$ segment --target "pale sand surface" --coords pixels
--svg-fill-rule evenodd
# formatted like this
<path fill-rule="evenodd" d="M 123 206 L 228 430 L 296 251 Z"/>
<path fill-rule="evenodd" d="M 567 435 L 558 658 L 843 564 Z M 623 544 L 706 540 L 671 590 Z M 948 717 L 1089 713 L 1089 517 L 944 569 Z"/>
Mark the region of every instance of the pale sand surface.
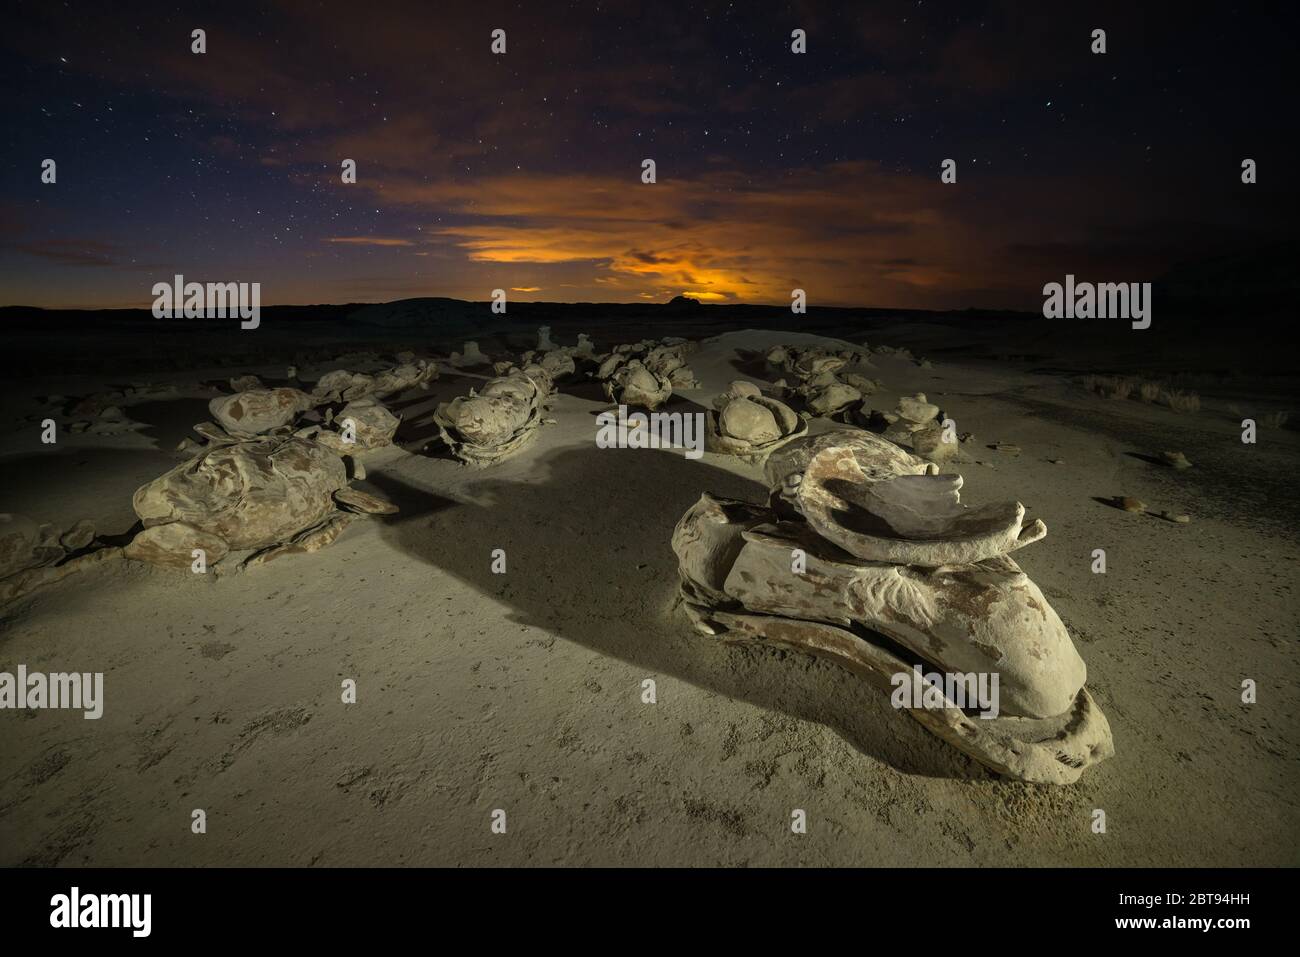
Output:
<path fill-rule="evenodd" d="M 1293 486 L 1300 436 L 1274 428 L 1244 447 L 1235 416 L 1207 394 L 1200 414 L 1092 396 L 1067 379 L 1010 362 L 969 364 L 935 354 L 935 369 L 878 356 L 875 408 L 892 409 L 899 394 L 923 391 L 975 439 L 962 446 L 965 502 L 1017 498 L 1048 525 L 1048 538 L 1015 555 L 1064 619 L 1089 669 L 1089 686 L 1113 727 L 1116 755 L 1067 788 L 1003 782 L 933 737 L 836 666 L 795 655 L 724 647 L 694 632 L 676 610 L 672 526 L 703 491 L 762 501 L 761 468 L 710 454 L 695 462 L 672 450 L 598 450 L 594 415 L 609 406 L 590 384 L 564 382 L 551 425 L 520 455 L 483 472 L 394 447 L 367 457 L 367 487 L 399 503 L 400 515 L 356 521 L 333 546 L 245 572 L 194 576 L 123 562 L 44 589 L 3 612 L 0 669 L 104 671 L 106 707 L 98 722 L 70 712 L 0 712 L 0 864 L 127 865 L 1297 865 L 1297 845 L 1297 507 Z M 196 397 L 125 407 L 150 429 L 123 437 L 64 436 L 55 452 L 37 447 L 28 426 L 0 438 L 0 508 L 66 526 L 86 516 L 111 535 L 131 528 L 131 492 L 182 459 L 171 449 L 207 411 Z M 764 381 L 736 352 L 818 337 L 763 330 L 707 340 L 690 360 L 705 388 L 681 392 L 669 410 L 698 411 L 735 377 Z M 466 392 L 475 377 L 445 372 L 432 389 L 389 403 L 404 416 L 402 440 L 434 433 L 420 418 L 440 399 Z M 82 378 L 11 384 L 3 407 L 12 422 L 36 409 L 33 394 L 85 395 L 117 380 Z M 1192 517 L 1187 526 L 1120 511 L 1096 500 L 1122 494 Z M 1195 467 L 1176 472 L 1141 457 L 1181 449 Z M 186 382 L 280 368 L 207 370 L 170 378 Z M 789 832 L 793 808 L 808 811 L 808 834 Z M 207 810 L 208 833 L 190 833 L 191 809 Z M 343 679 L 357 679 L 359 703 L 340 703 Z M 1258 704 L 1241 704 L 1242 679 L 1258 682 Z M 491 574 L 492 549 L 506 549 L 508 574 Z M 488 830 L 494 808 L 507 810 L 508 834 Z M 1093 575 L 1091 551 L 1106 548 L 1109 573 Z M 658 703 L 641 703 L 644 679 L 656 680 Z M 1090 830 L 1096 808 L 1108 817 L 1104 836 Z M 1019 456 L 986 448 L 997 440 L 1022 447 Z"/>

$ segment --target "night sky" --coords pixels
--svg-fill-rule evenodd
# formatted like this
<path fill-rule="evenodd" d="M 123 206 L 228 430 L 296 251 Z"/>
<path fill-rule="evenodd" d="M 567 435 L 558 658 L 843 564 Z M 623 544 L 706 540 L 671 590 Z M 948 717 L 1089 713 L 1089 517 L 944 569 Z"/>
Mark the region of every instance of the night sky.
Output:
<path fill-rule="evenodd" d="M 5 18 L 1 63 L 5 147 L 0 165 L 0 304 L 76 307 L 149 306 L 151 285 L 181 272 L 190 281 L 261 281 L 263 303 L 362 302 L 437 295 L 484 301 L 499 286 L 514 300 L 660 302 L 682 293 L 707 301 L 789 303 L 792 287 L 806 288 L 810 305 L 1040 308 L 1042 284 L 1070 273 L 1098 281 L 1153 281 L 1173 264 L 1259 248 L 1293 234 L 1292 135 L 1296 22 L 1267 7 L 1188 4 L 1196 10 L 1082 3 L 592 3 L 388 2 L 158 5 L 105 3 L 19 3 Z M 1241 160 L 1257 160 L 1259 183 L 1241 184 Z M 958 160 L 956 185 L 939 182 L 944 158 Z M 207 30 L 207 54 L 190 53 L 192 29 Z M 1107 30 L 1107 54 L 1090 53 L 1092 29 Z M 490 52 L 492 29 L 507 30 L 507 54 Z M 340 182 L 343 159 L 357 160 L 358 184 Z M 41 161 L 57 160 L 57 184 L 41 184 Z M 792 29 L 807 31 L 808 53 L 790 52 Z M 656 160 L 658 183 L 641 184 L 642 159 Z"/>

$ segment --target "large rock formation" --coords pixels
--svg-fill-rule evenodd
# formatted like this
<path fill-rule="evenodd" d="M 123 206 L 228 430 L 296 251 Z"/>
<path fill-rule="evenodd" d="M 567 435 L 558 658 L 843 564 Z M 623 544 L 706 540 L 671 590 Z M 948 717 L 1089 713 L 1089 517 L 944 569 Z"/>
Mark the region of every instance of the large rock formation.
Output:
<path fill-rule="evenodd" d="M 699 631 L 727 640 L 773 645 L 830 657 L 883 690 L 899 689 L 916 664 L 963 679 L 981 675 L 997 681 L 996 717 L 976 716 L 937 688 L 905 706 L 910 714 L 930 730 L 999 773 L 1027 781 L 1065 784 L 1114 751 L 1108 724 L 1084 686 L 1087 671 L 1058 615 L 1007 553 L 1045 537 L 1041 521 L 1025 523 L 1023 506 L 1010 502 L 970 510 L 959 503 L 959 476 L 938 476 L 932 467 L 878 436 L 856 431 L 831 433 L 790 444 L 769 457 L 764 471 L 772 491 L 767 508 L 705 495 L 681 518 L 672 543 L 678 557 L 683 605 Z"/>
<path fill-rule="evenodd" d="M 287 545 L 298 551 L 310 551 L 332 541 L 350 518 L 338 510 L 363 511 L 353 501 L 336 497 L 348 484 L 345 464 L 337 454 L 319 444 L 297 436 L 270 436 L 213 446 L 135 491 L 133 506 L 144 527 L 124 549 L 127 558 L 184 569 L 191 566 L 194 548 L 203 550 L 207 565 L 215 564 L 232 551 L 278 552 Z M 265 560 L 254 554 L 249 562 Z"/>
<path fill-rule="evenodd" d="M 537 365 L 530 365 L 488 382 L 482 389 L 438 406 L 434 416 L 444 442 L 457 457 L 468 464 L 483 468 L 515 453 L 533 439 L 542 422 L 545 409 L 544 404 L 554 385 L 544 369 Z"/>

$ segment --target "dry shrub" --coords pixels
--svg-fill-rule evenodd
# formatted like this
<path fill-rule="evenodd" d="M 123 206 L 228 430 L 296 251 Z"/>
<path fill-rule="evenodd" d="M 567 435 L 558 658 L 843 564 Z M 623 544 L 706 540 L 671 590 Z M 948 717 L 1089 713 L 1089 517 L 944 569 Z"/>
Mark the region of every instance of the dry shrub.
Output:
<path fill-rule="evenodd" d="M 1199 395 L 1194 392 L 1173 389 L 1162 393 L 1161 398 L 1168 407 L 1174 411 L 1192 413 L 1200 411 L 1200 402 Z"/>
<path fill-rule="evenodd" d="M 1133 378 L 1127 377 L 1088 375 L 1083 378 L 1082 383 L 1087 390 L 1111 399 L 1128 399 L 1133 392 L 1136 382 Z"/>
<path fill-rule="evenodd" d="M 1284 428 L 1289 420 L 1289 411 L 1275 411 L 1267 414 L 1262 417 L 1261 421 L 1266 427 L 1279 429 Z"/>

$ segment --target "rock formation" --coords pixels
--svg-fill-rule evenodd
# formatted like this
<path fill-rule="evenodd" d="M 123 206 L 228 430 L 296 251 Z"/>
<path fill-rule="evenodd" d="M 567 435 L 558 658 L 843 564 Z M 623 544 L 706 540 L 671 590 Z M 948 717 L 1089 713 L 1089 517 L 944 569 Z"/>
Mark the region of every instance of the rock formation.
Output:
<path fill-rule="evenodd" d="M 96 541 L 94 524 L 87 520 L 82 520 L 63 533 L 51 524 L 39 524 L 24 515 L 0 513 L 0 607 L 19 598 L 41 586 L 55 582 L 89 566 L 122 557 L 122 549 L 114 547 L 106 547 Z"/>
<path fill-rule="evenodd" d="M 340 455 L 350 455 L 390 445 L 400 423 L 400 418 L 394 415 L 373 397 L 369 396 L 347 403 L 332 419 L 333 430 L 317 426 L 301 430 L 297 434 L 302 437 L 310 438 Z"/>
<path fill-rule="evenodd" d="M 642 360 L 646 368 L 656 375 L 668 378 L 673 386 L 681 388 L 698 388 L 698 382 L 693 371 L 686 364 L 687 356 L 692 349 L 692 343 L 676 343 L 659 345 L 649 350 Z"/>
<path fill-rule="evenodd" d="M 874 393 L 880 384 L 856 372 L 848 371 L 851 365 L 870 366 L 865 351 L 848 348 L 834 352 L 821 348 L 800 348 L 788 345 L 775 347 L 766 354 L 766 361 L 792 376 L 799 384 L 791 389 L 787 387 L 788 394 L 803 398 L 806 412 L 812 417 L 833 417 L 861 407 L 863 398 Z"/>
<path fill-rule="evenodd" d="M 216 422 L 231 436 L 243 438 L 267 433 L 288 425 L 300 414 L 316 404 L 312 397 L 299 390 L 290 388 L 253 389 L 215 398 L 209 402 L 209 410 Z"/>
<path fill-rule="evenodd" d="M 686 364 L 687 357 L 695 347 L 694 343 L 671 337 L 658 341 L 650 339 L 635 343 L 616 346 L 610 354 L 601 358 L 599 367 L 593 376 L 602 383 L 607 396 L 620 404 L 633 405 L 652 410 L 666 402 L 671 396 L 673 388 L 697 388 L 699 384 L 694 373 Z"/>
<path fill-rule="evenodd" d="M 288 551 L 312 551 L 334 540 L 351 518 L 338 509 L 360 510 L 350 501 L 336 497 L 348 484 L 344 460 L 323 445 L 297 436 L 268 436 L 213 446 L 137 490 L 132 504 L 144 527 L 123 550 L 128 558 L 170 567 L 191 568 L 194 549 L 202 549 L 208 566 L 217 563 L 233 551 L 255 551 L 247 563 L 257 564 Z"/>
<path fill-rule="evenodd" d="M 1086 669 L 1057 614 L 1007 553 L 1045 537 L 1041 521 L 1025 523 L 1023 506 L 1013 502 L 968 509 L 959 503 L 960 476 L 938 476 L 933 467 L 869 432 L 834 432 L 792 443 L 768 457 L 764 472 L 772 492 L 767 507 L 705 495 L 680 520 L 671 542 L 679 559 L 682 604 L 699 631 L 729 641 L 765 644 L 831 658 L 887 693 L 918 665 L 954 676 L 997 675 L 997 718 L 976 715 L 939 689 L 905 707 L 927 729 L 995 771 L 1025 781 L 1064 784 L 1114 752 L 1108 723 L 1085 688 Z"/>
<path fill-rule="evenodd" d="M 488 381 L 481 390 L 439 405 L 433 416 L 443 440 L 455 456 L 468 464 L 483 468 L 515 453 L 533 439 L 543 420 L 545 409 L 544 402 L 551 393 L 553 382 L 543 368 L 536 364 Z"/>
<path fill-rule="evenodd" d="M 394 368 L 373 374 L 353 373 L 346 370 L 335 370 L 325 374 L 316 384 L 312 392 L 313 403 L 317 405 L 331 402 L 348 401 L 373 395 L 380 398 L 399 393 L 415 387 L 427 388 L 427 382 L 437 378 L 438 373 L 436 365 L 424 359 L 400 364 Z"/>
<path fill-rule="evenodd" d="M 490 364 L 490 358 L 481 352 L 477 341 L 467 341 L 464 353 L 452 352 L 448 361 L 454 368 L 466 368 Z"/>
<path fill-rule="evenodd" d="M 638 407 L 653 411 L 665 403 L 672 396 L 673 386 L 669 376 L 650 370 L 639 358 L 616 363 L 603 382 L 606 396 L 619 404 Z M 602 366 L 602 372 L 612 362 L 621 356 L 614 356 Z"/>
<path fill-rule="evenodd" d="M 879 431 L 883 428 L 884 437 L 895 443 L 909 448 L 918 455 L 934 462 L 946 461 L 958 451 L 957 435 L 945 432 L 939 407 L 929 402 L 924 393 L 918 393 L 913 396 L 904 396 L 899 399 L 897 408 L 893 412 L 875 413 L 863 423 Z"/>
<path fill-rule="evenodd" d="M 807 423 L 782 402 L 763 395 L 757 386 L 739 379 L 713 401 L 715 411 L 708 413 L 706 448 L 712 452 L 739 456 L 751 461 L 757 461 L 781 446 L 807 433 Z"/>

